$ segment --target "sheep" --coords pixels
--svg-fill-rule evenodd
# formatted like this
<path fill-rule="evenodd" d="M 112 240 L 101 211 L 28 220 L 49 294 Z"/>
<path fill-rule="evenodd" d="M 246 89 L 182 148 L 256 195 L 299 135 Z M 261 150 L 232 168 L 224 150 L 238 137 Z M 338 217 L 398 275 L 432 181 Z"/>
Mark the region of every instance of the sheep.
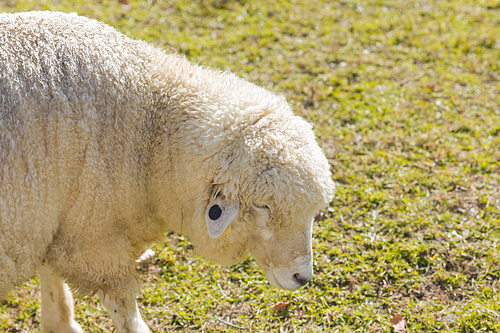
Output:
<path fill-rule="evenodd" d="M 263 269 L 269 282 L 276 287 L 295 291 L 312 278 L 312 221 L 317 211 L 331 202 L 335 188 L 327 161 L 308 122 L 293 113 L 285 98 L 230 74 L 193 64 L 180 55 L 168 53 L 143 41 L 132 40 L 103 23 L 74 14 L 54 12 L 0 14 L 0 294 L 4 298 L 12 289 L 38 272 L 41 283 L 41 328 L 43 332 L 83 332 L 74 319 L 72 289 L 82 295 L 98 294 L 114 322 L 117 332 L 150 333 L 137 307 L 136 298 L 140 286 L 135 270 L 137 256 L 169 230 L 189 236 L 198 253 L 223 265 L 233 265 L 251 254 Z"/>

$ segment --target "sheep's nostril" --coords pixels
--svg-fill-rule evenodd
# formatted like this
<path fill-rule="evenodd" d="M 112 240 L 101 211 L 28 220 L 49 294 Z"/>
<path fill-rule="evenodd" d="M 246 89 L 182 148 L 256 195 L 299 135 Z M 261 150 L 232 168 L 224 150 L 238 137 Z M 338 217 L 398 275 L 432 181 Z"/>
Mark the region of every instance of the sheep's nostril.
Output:
<path fill-rule="evenodd" d="M 307 278 L 302 277 L 299 273 L 295 273 L 293 277 L 295 281 L 299 283 L 301 286 L 305 286 L 303 285 L 307 284 L 310 279 L 311 278 L 305 277 Z"/>

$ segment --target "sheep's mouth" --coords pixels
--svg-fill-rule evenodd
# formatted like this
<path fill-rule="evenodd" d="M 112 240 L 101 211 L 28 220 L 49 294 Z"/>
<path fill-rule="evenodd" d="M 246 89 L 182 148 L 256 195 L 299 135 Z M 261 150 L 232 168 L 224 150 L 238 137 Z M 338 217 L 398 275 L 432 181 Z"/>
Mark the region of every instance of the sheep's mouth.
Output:
<path fill-rule="evenodd" d="M 281 283 L 279 278 L 275 271 L 276 270 L 270 258 L 268 253 L 264 249 L 264 256 L 263 261 L 259 260 L 259 257 L 254 255 L 254 258 L 263 270 L 269 283 L 273 286 L 279 289 L 286 290 L 298 290 L 301 286 L 299 285 L 291 287 L 290 284 L 286 284 Z M 288 287 L 284 286 L 288 285 Z"/>
<path fill-rule="evenodd" d="M 266 251 L 265 252 L 265 257 L 266 255 L 265 261 L 261 263 L 261 262 L 257 261 L 264 271 L 266 278 L 271 285 L 277 288 L 286 290 L 280 283 L 274 271 L 274 267 Z M 256 259 L 258 258 L 253 257 Z"/>
<path fill-rule="evenodd" d="M 274 268 L 272 264 L 273 263 L 269 263 L 268 267 L 264 270 L 266 275 L 266 277 L 269 283 L 275 287 L 281 289 L 285 290 L 286 288 L 283 287 L 279 282 L 279 281 L 274 272 Z"/>
<path fill-rule="evenodd" d="M 298 278 L 294 277 L 305 270 L 299 268 L 298 266 L 297 269 L 292 269 L 291 267 L 281 268 L 275 268 L 275 267 L 266 252 L 266 261 L 261 266 L 265 273 L 267 279 L 270 284 L 279 289 L 288 290 L 295 290 L 299 289 L 305 285 L 310 278 L 309 277 L 305 283 L 302 283 Z M 291 274 L 294 272 L 300 272 L 295 275 Z M 312 266 L 311 268 L 311 276 L 312 274 Z"/>
<path fill-rule="evenodd" d="M 302 286 L 297 284 L 292 286 L 288 283 L 287 286 L 283 285 L 278 277 L 275 272 L 275 269 L 272 263 L 268 263 L 268 266 L 264 269 L 268 282 L 273 286 L 279 289 L 286 290 L 296 290 L 302 287 Z"/>
<path fill-rule="evenodd" d="M 275 272 L 274 267 L 273 269 L 272 264 L 269 270 L 264 273 L 266 273 L 266 277 L 269 283 L 275 287 L 279 289 L 286 290 L 292 290 L 290 291 L 296 290 L 301 288 L 304 284 L 296 283 L 290 284 L 292 283 L 287 283 L 286 286 L 281 283 L 278 277 Z"/>

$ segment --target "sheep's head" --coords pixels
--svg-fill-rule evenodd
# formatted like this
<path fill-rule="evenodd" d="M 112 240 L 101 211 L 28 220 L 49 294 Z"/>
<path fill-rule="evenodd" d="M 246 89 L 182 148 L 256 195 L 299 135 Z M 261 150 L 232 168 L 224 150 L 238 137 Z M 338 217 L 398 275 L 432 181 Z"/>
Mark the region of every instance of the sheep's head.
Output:
<path fill-rule="evenodd" d="M 175 225 L 179 231 L 188 235 L 199 253 L 224 265 L 230 265 L 242 260 L 250 253 L 263 268 L 272 285 L 286 289 L 298 289 L 312 277 L 312 223 L 316 213 L 332 200 L 334 189 L 328 162 L 317 142 L 311 125 L 301 118 L 293 114 L 285 98 L 234 77 L 207 71 L 213 80 L 193 92 L 193 100 L 205 101 L 195 105 L 197 112 L 186 112 L 186 118 L 179 127 L 172 129 L 166 142 L 177 150 L 170 154 L 173 164 L 170 170 L 176 174 L 176 182 L 156 181 L 157 186 L 168 194 L 173 187 L 174 197 L 163 195 L 168 199 L 163 202 L 165 220 L 178 221 Z"/>
<path fill-rule="evenodd" d="M 234 259 L 240 259 L 249 252 L 263 268 L 270 283 L 276 287 L 293 290 L 299 288 L 308 282 L 312 276 L 313 259 L 312 254 L 312 222 L 317 211 L 328 204 L 332 198 L 334 187 L 326 158 L 316 142 L 311 126 L 302 119 L 289 113 L 271 114 L 260 118 L 257 122 L 241 131 L 241 137 L 235 142 L 245 142 L 237 147 L 231 147 L 229 157 L 218 166 L 210 197 L 205 208 L 205 219 L 208 233 L 214 242 L 220 245 L 220 251 L 230 252 Z M 210 257 L 218 259 L 224 254 L 219 253 Z"/>

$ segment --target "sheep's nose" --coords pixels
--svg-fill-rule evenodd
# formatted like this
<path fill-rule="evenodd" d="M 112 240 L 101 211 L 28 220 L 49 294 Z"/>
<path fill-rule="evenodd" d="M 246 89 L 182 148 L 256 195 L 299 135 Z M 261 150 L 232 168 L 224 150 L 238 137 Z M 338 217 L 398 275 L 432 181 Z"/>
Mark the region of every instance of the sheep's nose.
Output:
<path fill-rule="evenodd" d="M 302 276 L 298 273 L 297 273 L 293 275 L 294 280 L 300 284 L 302 286 L 303 286 L 308 283 L 308 281 L 312 278 L 309 276 Z"/>

